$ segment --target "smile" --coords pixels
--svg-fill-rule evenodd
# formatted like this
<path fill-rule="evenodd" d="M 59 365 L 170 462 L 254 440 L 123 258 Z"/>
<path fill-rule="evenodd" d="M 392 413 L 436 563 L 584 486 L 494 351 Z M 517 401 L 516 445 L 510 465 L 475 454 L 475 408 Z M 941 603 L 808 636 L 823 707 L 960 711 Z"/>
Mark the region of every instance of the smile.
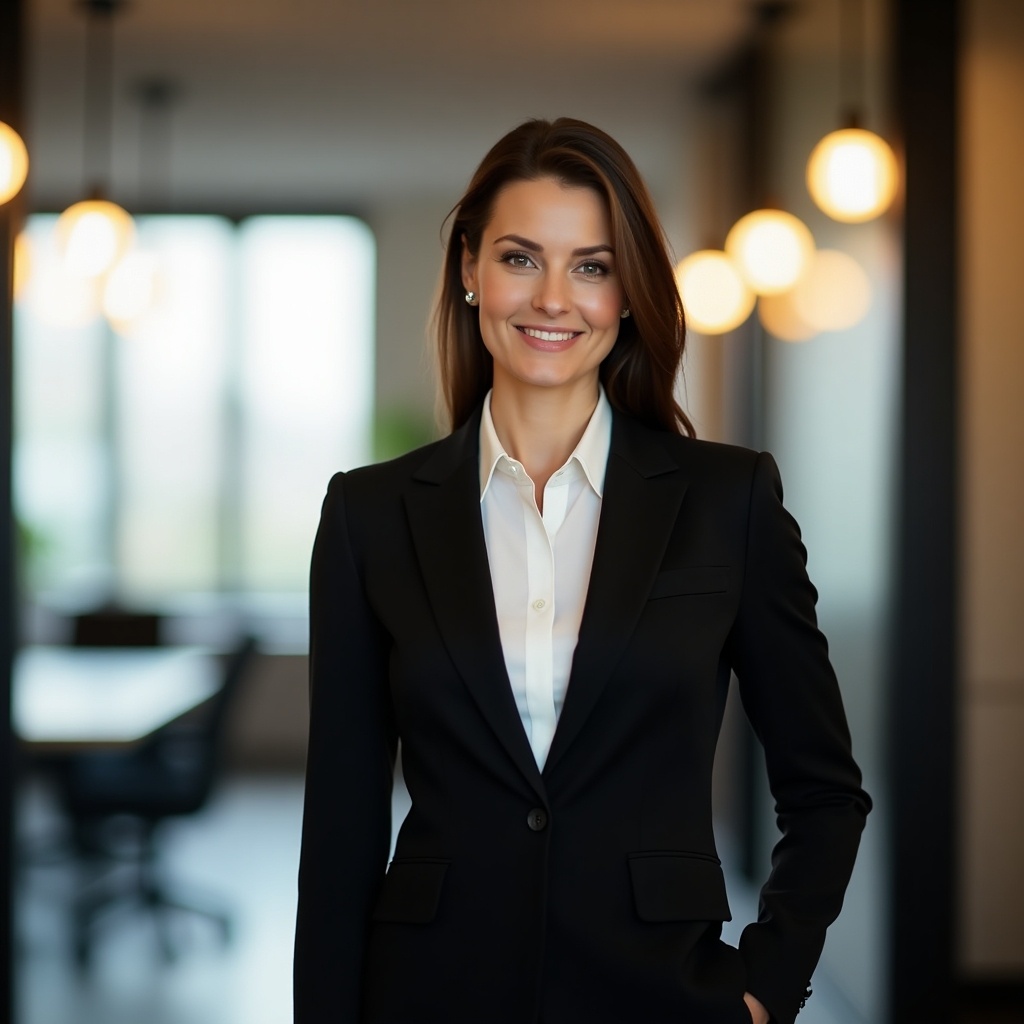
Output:
<path fill-rule="evenodd" d="M 524 327 L 519 327 L 518 330 L 530 337 L 540 341 L 557 343 L 569 341 L 576 337 L 581 332 L 575 331 L 550 331 Z"/>

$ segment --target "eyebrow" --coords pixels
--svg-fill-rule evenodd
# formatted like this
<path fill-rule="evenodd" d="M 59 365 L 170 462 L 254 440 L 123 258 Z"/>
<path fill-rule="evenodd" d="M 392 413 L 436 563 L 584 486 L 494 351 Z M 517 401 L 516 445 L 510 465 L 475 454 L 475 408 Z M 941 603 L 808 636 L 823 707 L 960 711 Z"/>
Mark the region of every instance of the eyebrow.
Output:
<path fill-rule="evenodd" d="M 544 249 L 542 245 L 538 243 L 514 234 L 508 234 L 495 239 L 492 244 L 496 244 L 506 241 L 510 241 L 528 250 L 539 253 L 543 253 Z M 614 255 L 614 248 L 608 244 L 599 244 L 597 245 L 573 249 L 571 255 L 575 257 L 592 255 L 602 252 L 607 252 Z"/>

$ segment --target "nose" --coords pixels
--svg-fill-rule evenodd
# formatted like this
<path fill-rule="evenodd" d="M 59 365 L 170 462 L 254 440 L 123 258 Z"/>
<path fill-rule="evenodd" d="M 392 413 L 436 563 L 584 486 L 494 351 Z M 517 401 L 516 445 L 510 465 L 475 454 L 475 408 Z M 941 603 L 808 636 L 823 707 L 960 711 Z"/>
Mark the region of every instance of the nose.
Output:
<path fill-rule="evenodd" d="M 569 283 L 558 274 L 545 274 L 538 282 L 537 289 L 534 296 L 534 307 L 551 317 L 567 312 L 571 307 L 571 299 L 569 293 Z"/>

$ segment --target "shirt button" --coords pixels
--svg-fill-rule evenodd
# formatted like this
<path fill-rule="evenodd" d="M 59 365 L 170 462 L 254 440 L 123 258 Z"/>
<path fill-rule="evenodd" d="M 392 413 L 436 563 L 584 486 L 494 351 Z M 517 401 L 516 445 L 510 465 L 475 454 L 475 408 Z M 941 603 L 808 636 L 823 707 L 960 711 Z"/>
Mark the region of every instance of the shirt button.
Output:
<path fill-rule="evenodd" d="M 545 830 L 548 821 L 548 816 L 545 810 L 541 808 L 534 808 L 528 813 L 527 820 L 528 827 L 533 831 L 538 832 Z"/>
<path fill-rule="evenodd" d="M 532 607 L 537 611 L 542 611 L 546 606 L 546 602 L 543 598 L 539 598 L 534 601 Z"/>

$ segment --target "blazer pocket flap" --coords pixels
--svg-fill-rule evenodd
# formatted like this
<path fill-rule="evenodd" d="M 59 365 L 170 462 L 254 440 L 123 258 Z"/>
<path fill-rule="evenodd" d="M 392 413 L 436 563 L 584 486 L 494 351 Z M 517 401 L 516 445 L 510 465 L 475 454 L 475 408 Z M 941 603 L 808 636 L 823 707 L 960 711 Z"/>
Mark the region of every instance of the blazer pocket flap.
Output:
<path fill-rule="evenodd" d="M 629 861 L 636 910 L 640 919 L 649 922 L 688 921 L 727 921 L 731 919 L 723 873 L 719 863 L 713 857 L 681 853 L 630 854 Z"/>
<path fill-rule="evenodd" d="M 444 880 L 449 862 L 441 860 L 419 859 L 393 860 L 388 869 L 373 915 L 373 920 L 380 922 L 430 923 L 436 915 Z"/>
<path fill-rule="evenodd" d="M 729 566 L 690 566 L 658 572 L 648 599 L 654 599 L 675 596 L 723 593 L 727 591 L 729 582 Z"/>

